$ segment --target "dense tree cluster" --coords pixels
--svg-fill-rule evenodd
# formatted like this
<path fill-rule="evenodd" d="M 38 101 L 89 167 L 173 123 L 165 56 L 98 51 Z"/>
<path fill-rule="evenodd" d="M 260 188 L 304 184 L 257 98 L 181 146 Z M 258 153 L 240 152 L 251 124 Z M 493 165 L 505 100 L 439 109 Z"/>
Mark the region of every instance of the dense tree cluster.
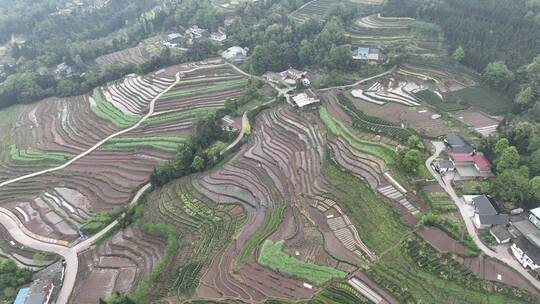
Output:
<path fill-rule="evenodd" d="M 221 118 L 214 112 L 210 112 L 207 116 L 196 123 L 194 134 L 190 137 L 188 141 L 180 146 L 174 160 L 163 164 L 155 168 L 150 180 L 154 187 L 159 187 L 176 178 L 205 170 L 211 167 L 221 159 L 220 151 L 224 148 L 224 143 L 231 141 L 235 133 L 223 130 L 219 123 Z"/>
<path fill-rule="evenodd" d="M 256 4 L 250 3 L 238 12 L 240 16 L 228 29 L 228 44 L 247 46 L 253 50 L 251 63 L 254 73 L 261 74 L 267 71 L 281 71 L 290 67 L 305 67 L 310 66 L 325 69 L 329 71 L 350 71 L 356 69 L 360 63 L 352 61 L 350 40 L 346 35 L 344 24 L 358 16 L 358 10 L 338 5 L 330 13 L 330 18 L 326 21 L 311 19 L 300 24 L 289 17 L 290 11 L 286 1 L 274 3 L 268 0 L 265 4 Z"/>
<path fill-rule="evenodd" d="M 225 17 L 223 13 L 218 13 L 209 1 L 184 0 L 175 2 L 149 1 L 134 1 L 120 0 L 107 2 L 105 7 L 97 8 L 85 7 L 68 14 L 54 14 L 56 6 L 61 7 L 66 2 L 58 3 L 51 1 L 37 1 L 30 7 L 37 7 L 35 13 L 28 16 L 32 21 L 16 29 L 0 27 L 0 32 L 7 31 L 5 35 L 18 34 L 25 38 L 26 43 L 12 45 L 12 55 L 18 63 L 4 65 L 4 72 L 8 75 L 0 89 L 0 108 L 17 103 L 29 103 L 52 95 L 69 96 L 84 93 L 105 82 L 117 79 L 128 73 L 146 73 L 154 69 L 181 62 L 198 60 L 217 54 L 217 47 L 209 41 L 197 41 L 186 54 L 172 54 L 166 49 L 159 55 L 152 57 L 150 61 L 138 66 L 131 64 L 100 67 L 93 62 L 95 58 L 104 54 L 134 46 L 142 40 L 163 31 L 175 31 L 194 25 L 211 29 L 215 29 L 222 24 Z M 60 80 L 52 75 L 41 75 L 37 73 L 38 68 L 53 66 L 62 62 L 73 66 L 76 72 L 75 76 Z M 12 20 L 13 15 L 20 9 L 0 10 L 0 25 L 4 19 Z M 23 14 L 21 20 L 26 20 L 27 14 Z"/>
<path fill-rule="evenodd" d="M 14 299 L 16 294 L 19 287 L 31 281 L 32 273 L 30 270 L 18 268 L 16 264 L 11 260 L 0 260 L 0 303 L 11 303 Z"/>
<path fill-rule="evenodd" d="M 526 122 L 521 122 L 513 128 L 509 138 L 502 137 L 497 140 L 495 137 L 485 138 L 481 147 L 491 159 L 495 162 L 497 175 L 495 180 L 494 187 L 497 196 L 504 201 L 532 208 L 540 205 L 540 149 L 529 152 L 526 144 L 531 136 L 538 136 L 538 130 L 532 130 L 532 125 Z M 519 151 L 523 151 L 522 155 Z"/>
<path fill-rule="evenodd" d="M 425 148 L 420 138 L 416 135 L 413 135 L 408 138 L 406 145 L 398 150 L 398 162 L 403 169 L 407 172 L 413 174 L 417 174 L 419 168 L 423 163 L 423 159 L 425 151 Z"/>
<path fill-rule="evenodd" d="M 384 14 L 395 16 L 409 16 L 437 24 L 441 27 L 451 51 L 457 50 L 461 46 L 464 51 L 462 62 L 481 73 L 490 62 L 501 61 L 505 62 L 512 71 L 530 61 L 540 49 L 540 1 L 536 0 L 387 0 L 383 10 Z"/>

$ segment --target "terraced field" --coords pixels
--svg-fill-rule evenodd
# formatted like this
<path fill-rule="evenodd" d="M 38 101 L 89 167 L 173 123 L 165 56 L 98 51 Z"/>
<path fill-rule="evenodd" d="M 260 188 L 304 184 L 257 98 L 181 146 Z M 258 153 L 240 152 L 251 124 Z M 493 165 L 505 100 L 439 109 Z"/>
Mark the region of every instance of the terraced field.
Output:
<path fill-rule="evenodd" d="M 291 12 L 291 17 L 299 22 L 303 22 L 310 18 L 315 19 L 325 19 L 330 12 L 336 7 L 340 5 L 344 5 L 347 7 L 352 7 L 357 6 L 364 7 L 368 7 L 381 4 L 381 1 L 377 0 L 314 0 L 308 2 L 292 13 Z"/>
<path fill-rule="evenodd" d="M 170 92 L 157 101 L 154 114 L 138 128 L 110 140 L 99 148 L 64 169 L 23 180 L 3 187 L 0 196 L 2 206 L 14 212 L 29 229 L 43 236 L 75 242 L 79 235 L 78 229 L 98 213 L 126 205 L 135 191 L 148 181 L 149 176 L 158 162 L 171 159 L 179 145 L 190 135 L 193 122 L 211 109 L 222 107 L 226 98 L 235 98 L 242 93 L 245 82 L 244 77 L 219 64 L 206 63 L 188 64 L 173 67 L 143 76 L 132 75 L 97 89 L 90 95 L 66 99 L 52 98 L 30 106 L 18 107 L 5 124 L 6 135 L 1 156 L 0 180 L 7 180 L 54 166 L 58 166 L 112 134 L 135 124 L 148 110 L 150 101 L 166 90 Z M 186 83 L 181 81 L 174 88 L 169 88 L 175 81 L 174 75 L 180 72 Z"/>
<path fill-rule="evenodd" d="M 355 22 L 348 25 L 347 28 L 348 35 L 351 39 L 352 47 L 365 46 L 374 46 L 381 47 L 387 51 L 395 49 L 399 49 L 403 52 L 404 50 L 414 56 L 434 56 L 444 53 L 441 37 L 425 37 L 419 34 L 415 30 L 415 20 L 410 18 L 384 17 L 379 14 L 375 14 L 360 18 Z"/>
<path fill-rule="evenodd" d="M 73 303 L 97 303 L 100 298 L 104 298 L 116 292 L 124 293 L 133 291 L 136 286 L 153 270 L 162 256 L 165 245 L 163 239 L 144 235 L 138 228 L 130 227 L 125 230 L 119 232 L 107 241 L 80 255 L 80 261 L 79 272 L 77 276 L 77 283 L 73 291 L 71 301 Z"/>
<path fill-rule="evenodd" d="M 142 64 L 150 59 L 152 55 L 158 55 L 160 49 L 157 45 L 157 42 L 163 39 L 159 36 L 155 36 L 147 39 L 143 41 L 136 46 L 100 56 L 95 59 L 96 63 L 103 66 L 111 65 L 116 64 Z"/>

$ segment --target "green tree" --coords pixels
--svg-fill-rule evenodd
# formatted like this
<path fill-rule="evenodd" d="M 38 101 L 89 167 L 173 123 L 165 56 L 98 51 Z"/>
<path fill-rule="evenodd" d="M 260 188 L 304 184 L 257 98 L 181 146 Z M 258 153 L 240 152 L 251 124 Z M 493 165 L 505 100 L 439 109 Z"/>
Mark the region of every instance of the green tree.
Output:
<path fill-rule="evenodd" d="M 401 162 L 405 170 L 412 173 L 415 173 L 418 169 L 421 164 L 422 160 L 422 156 L 420 151 L 416 149 L 410 149 L 405 153 Z"/>
<path fill-rule="evenodd" d="M 500 155 L 501 154 L 502 154 L 504 150 L 510 146 L 509 142 L 507 138 L 502 138 L 498 140 L 495 146 L 495 152 Z"/>
<path fill-rule="evenodd" d="M 455 61 L 459 63 L 465 58 L 465 52 L 462 46 L 461 45 L 453 52 L 452 56 Z"/>
<path fill-rule="evenodd" d="M 261 46 L 262 45 L 257 45 L 255 48 L 251 57 L 251 65 L 253 69 L 256 74 L 262 74 L 266 72 L 269 64 L 268 61 L 268 53 L 265 47 Z"/>
<path fill-rule="evenodd" d="M 513 127 L 512 132 L 512 139 L 518 150 L 523 153 L 527 152 L 531 140 L 537 133 L 537 128 L 535 124 L 527 121 L 520 121 Z"/>
<path fill-rule="evenodd" d="M 525 106 L 531 103 L 534 99 L 534 93 L 533 89 L 529 86 L 519 92 L 516 96 L 514 100 L 515 103 L 522 106 Z"/>
<path fill-rule="evenodd" d="M 540 175 L 540 150 L 536 150 L 538 151 L 533 152 L 530 157 L 529 160 L 529 167 L 531 171 L 532 175 Z"/>
<path fill-rule="evenodd" d="M 483 78 L 486 83 L 491 87 L 498 90 L 503 90 L 507 89 L 510 83 L 514 80 L 514 76 L 513 72 L 509 70 L 505 63 L 501 61 L 496 61 L 498 62 L 493 62 L 488 64 L 484 70 L 483 74 Z"/>
<path fill-rule="evenodd" d="M 197 155 L 196 155 L 193 160 L 191 167 L 196 171 L 201 171 L 205 168 L 205 164 L 204 160 L 201 156 Z"/>
<path fill-rule="evenodd" d="M 0 303 L 12 303 L 16 294 L 17 289 L 21 286 L 27 283 L 31 280 L 32 272 L 26 269 L 18 268 L 16 264 L 11 260 L 0 260 Z"/>
<path fill-rule="evenodd" d="M 535 200 L 538 203 L 540 203 L 540 176 L 536 176 L 530 180 L 530 188 L 531 198 Z"/>
<path fill-rule="evenodd" d="M 419 136 L 415 135 L 411 135 L 408 139 L 407 142 L 407 146 L 412 149 L 424 150 L 424 146 Z"/>
<path fill-rule="evenodd" d="M 502 172 L 509 169 L 515 169 L 519 166 L 520 156 L 515 146 L 511 146 L 504 149 L 500 156 L 497 160 L 497 170 L 498 172 Z"/>
<path fill-rule="evenodd" d="M 341 45 L 343 46 L 333 47 L 332 48 L 325 61 L 325 65 L 328 70 L 337 69 L 343 71 L 350 70 L 353 66 L 353 61 L 350 49 L 350 45 Z"/>
<path fill-rule="evenodd" d="M 528 168 L 524 167 L 519 168 L 521 169 L 512 169 L 506 170 L 498 174 L 494 183 L 494 189 L 496 189 L 496 193 L 499 198 L 506 202 L 516 203 L 522 205 L 526 202 L 529 197 L 530 191 L 530 186 L 528 176 Z"/>
<path fill-rule="evenodd" d="M 99 302 L 101 304 L 136 304 L 136 302 L 127 295 L 116 292 L 116 293 L 105 299 L 106 300 L 100 299 Z"/>

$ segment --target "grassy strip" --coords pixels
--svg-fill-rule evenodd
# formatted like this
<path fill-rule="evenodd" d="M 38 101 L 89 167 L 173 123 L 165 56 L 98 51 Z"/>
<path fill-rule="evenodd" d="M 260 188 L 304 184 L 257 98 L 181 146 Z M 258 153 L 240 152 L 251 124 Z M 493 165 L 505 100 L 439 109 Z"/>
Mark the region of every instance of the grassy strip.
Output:
<path fill-rule="evenodd" d="M 458 226 L 443 218 L 435 214 L 431 213 L 427 213 L 420 218 L 419 225 L 425 225 L 432 226 L 438 228 L 447 234 L 454 239 L 458 241 L 465 246 L 468 250 L 463 255 L 470 256 L 477 256 L 480 252 L 479 248 L 476 245 L 468 233 L 461 234 Z"/>
<path fill-rule="evenodd" d="M 372 303 L 361 294 L 348 284 L 341 282 L 337 283 L 334 283 L 324 289 L 320 292 L 315 295 L 312 299 L 295 303 L 302 304 L 370 304 Z M 264 304 L 290 304 L 291 302 L 280 300 L 267 300 Z M 206 301 L 204 304 L 208 304 Z"/>
<path fill-rule="evenodd" d="M 156 265 L 154 269 L 137 288 L 132 294 L 132 298 L 137 300 L 138 303 L 145 303 L 144 300 L 149 290 L 156 282 L 159 276 L 172 261 L 178 247 L 177 233 L 173 227 L 167 224 L 150 222 L 146 222 L 138 224 L 139 228 L 145 233 L 150 235 L 163 237 L 167 239 L 167 243 L 164 252 L 163 256 Z"/>
<path fill-rule="evenodd" d="M 393 147 L 387 144 L 360 139 L 355 135 L 342 123 L 329 115 L 325 108 L 319 106 L 319 114 L 321 119 L 331 133 L 342 138 L 350 145 L 357 150 L 383 159 L 387 165 L 393 165 L 396 161 L 396 154 Z"/>
<path fill-rule="evenodd" d="M 240 80 L 234 80 L 225 82 L 221 82 L 217 84 L 211 86 L 207 86 L 194 89 L 182 90 L 178 90 L 169 92 L 162 95 L 159 100 L 162 101 L 166 101 L 178 98 L 185 97 L 189 97 L 199 95 L 206 94 L 228 90 L 238 88 L 244 87 L 247 83 L 247 79 L 242 79 Z"/>
<path fill-rule="evenodd" d="M 99 88 L 95 88 L 93 94 L 93 98 L 96 104 L 91 106 L 92 112 L 98 117 L 104 120 L 110 121 L 116 126 L 120 128 L 126 128 L 131 126 L 137 122 L 140 118 L 139 116 L 131 115 L 127 115 L 122 112 L 116 108 L 110 103 L 105 100 Z"/>
<path fill-rule="evenodd" d="M 392 205 L 380 199 L 363 181 L 346 171 L 342 171 L 340 167 L 327 157 L 323 163 L 323 174 L 336 190 L 330 196 L 333 200 L 337 202 L 344 212 L 352 221 L 355 225 L 362 241 L 373 251 L 377 254 L 379 254 L 388 248 L 395 245 L 407 232 L 408 228 L 403 224 L 399 214 L 397 213 Z"/>
<path fill-rule="evenodd" d="M 54 152 L 44 151 L 36 149 L 25 149 L 21 150 L 17 148 L 15 144 L 10 145 L 10 153 L 11 159 L 16 161 L 27 162 L 46 162 L 61 163 L 66 161 L 72 158 L 73 156 L 72 154 L 63 152 Z"/>
<path fill-rule="evenodd" d="M 192 84 L 196 84 L 210 82 L 225 82 L 222 80 L 227 80 L 231 81 L 232 80 L 236 80 L 244 78 L 244 76 L 240 75 L 236 75 L 238 76 L 232 76 L 212 77 L 204 77 L 195 79 L 183 80 L 179 81 L 177 85 L 174 87 L 180 87 L 183 85 Z"/>
<path fill-rule="evenodd" d="M 173 112 L 165 114 L 150 118 L 142 123 L 142 126 L 147 126 L 159 124 L 175 120 L 191 118 L 197 119 L 195 118 L 206 116 L 209 110 L 208 108 L 200 108 L 198 109 L 192 109 L 183 111 Z"/>
<path fill-rule="evenodd" d="M 452 92 L 447 93 L 445 96 L 448 102 L 460 103 L 479 107 L 483 110 L 491 114 L 501 114 L 511 112 L 513 104 L 511 100 L 497 93 L 493 90 L 479 86 L 475 86 Z"/>
<path fill-rule="evenodd" d="M 269 240 L 266 240 L 262 247 L 258 260 L 260 264 L 287 275 L 303 279 L 314 284 L 321 285 L 332 279 L 339 278 L 345 278 L 347 273 L 337 269 L 326 266 L 317 265 L 312 263 L 305 262 L 290 256 L 283 252 L 284 241 L 280 241 L 275 243 Z"/>
<path fill-rule="evenodd" d="M 449 112 L 463 110 L 467 109 L 468 107 L 467 105 L 456 103 L 457 102 L 444 101 L 436 94 L 430 90 L 422 90 L 413 94 L 425 102 L 435 107 L 440 110 L 445 112 Z"/>
<path fill-rule="evenodd" d="M 120 208 L 116 207 L 109 211 L 105 212 L 99 213 L 95 215 L 85 223 L 80 228 L 87 236 L 92 235 L 100 231 L 116 219 L 117 219 L 120 214 L 124 211 Z"/>
<path fill-rule="evenodd" d="M 256 247 L 258 246 L 269 236 L 277 229 L 283 218 L 284 211 L 286 207 L 285 202 L 280 202 L 273 210 L 273 211 L 267 214 L 264 224 L 243 246 L 238 257 L 239 261 L 247 263 L 251 261 L 251 256 Z"/>
<path fill-rule="evenodd" d="M 114 150 L 129 149 L 141 147 L 150 147 L 161 150 L 172 151 L 176 151 L 179 145 L 183 143 L 187 140 L 187 137 L 156 136 L 158 137 L 127 137 L 115 138 L 111 140 L 101 147 L 105 150 Z"/>

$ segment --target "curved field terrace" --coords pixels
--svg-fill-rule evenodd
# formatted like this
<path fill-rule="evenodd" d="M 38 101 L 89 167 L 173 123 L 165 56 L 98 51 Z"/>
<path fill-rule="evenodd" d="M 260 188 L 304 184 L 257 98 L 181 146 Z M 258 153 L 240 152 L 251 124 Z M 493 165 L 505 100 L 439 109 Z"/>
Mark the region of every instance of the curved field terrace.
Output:
<path fill-rule="evenodd" d="M 23 180 L 3 187 L 0 196 L 3 206 L 11 210 L 32 231 L 41 235 L 70 242 L 78 240 L 79 228 L 99 213 L 107 212 L 116 207 L 126 206 L 135 191 L 147 182 L 154 167 L 159 163 L 173 158 L 177 148 L 191 133 L 193 122 L 209 110 L 222 107 L 226 99 L 240 97 L 246 81 L 241 75 L 217 61 L 183 64 L 146 75 L 128 75 L 125 79 L 110 83 L 93 91 L 90 95 L 67 98 L 51 98 L 35 105 L 20 107 L 12 123 L 18 127 L 6 130 L 9 148 L 2 151 L 0 166 L 0 179 L 6 180 L 62 164 L 76 155 L 85 151 L 108 136 L 133 125 L 148 111 L 150 101 L 162 93 L 162 99 L 157 101 L 154 114 L 138 128 L 108 141 L 98 149 L 79 159 L 66 168 Z M 182 81 L 169 91 L 177 73 L 182 74 Z"/>

